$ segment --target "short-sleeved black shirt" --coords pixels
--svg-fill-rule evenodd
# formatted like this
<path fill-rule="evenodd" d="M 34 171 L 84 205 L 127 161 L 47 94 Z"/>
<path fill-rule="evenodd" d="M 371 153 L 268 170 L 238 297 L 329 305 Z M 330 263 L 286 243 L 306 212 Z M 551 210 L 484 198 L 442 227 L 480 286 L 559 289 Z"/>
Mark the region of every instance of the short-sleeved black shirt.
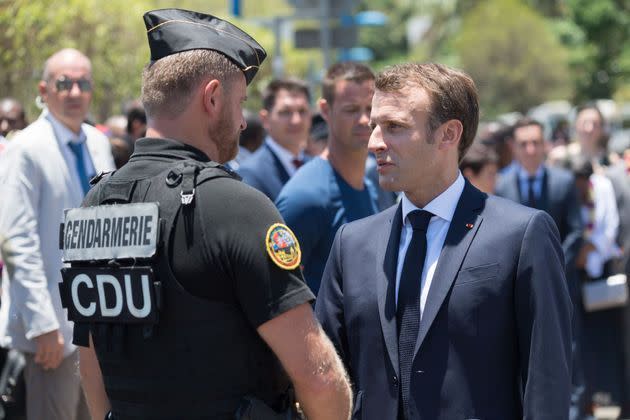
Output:
<path fill-rule="evenodd" d="M 278 211 L 266 196 L 236 179 L 230 178 L 216 178 L 195 186 L 194 227 L 187 232 L 184 219 L 179 213 L 170 240 L 172 253 L 169 257 L 171 266 L 177 280 L 188 292 L 198 297 L 240 306 L 251 325 L 255 328 L 294 307 L 313 300 L 314 296 L 305 283 L 300 268 L 289 270 L 281 268 L 269 257 L 265 243 L 268 230 L 274 223 L 284 223 Z M 189 159 L 208 162 L 208 157 L 198 149 L 173 140 L 153 138 L 143 138 L 136 142 L 134 152 L 129 162 L 114 175 L 118 180 L 147 178 L 162 172 L 178 160 Z M 193 234 L 193 239 L 187 238 L 187 234 Z"/>

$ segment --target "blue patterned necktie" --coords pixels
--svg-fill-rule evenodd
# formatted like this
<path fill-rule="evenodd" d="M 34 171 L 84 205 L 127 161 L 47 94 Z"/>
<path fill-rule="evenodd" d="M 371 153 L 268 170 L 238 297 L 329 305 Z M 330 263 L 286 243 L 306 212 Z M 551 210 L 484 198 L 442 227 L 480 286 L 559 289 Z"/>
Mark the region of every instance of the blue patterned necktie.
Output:
<path fill-rule="evenodd" d="M 427 248 L 427 241 L 426 234 L 429 222 L 433 214 L 423 210 L 415 210 L 409 213 L 407 217 L 413 227 L 413 234 L 405 255 L 399 285 L 397 311 L 399 367 L 401 378 L 400 397 L 402 403 L 400 409 L 404 415 L 399 412 L 398 419 L 410 419 L 409 409 L 410 391 L 410 382 L 415 346 L 418 334 L 420 318 L 420 297 L 421 279 Z"/>
<path fill-rule="evenodd" d="M 68 144 L 75 156 L 76 165 L 77 171 L 79 175 L 79 179 L 84 195 L 88 192 L 90 188 L 89 179 L 85 166 L 85 160 L 83 146 L 83 142 L 79 143 L 69 142 Z"/>

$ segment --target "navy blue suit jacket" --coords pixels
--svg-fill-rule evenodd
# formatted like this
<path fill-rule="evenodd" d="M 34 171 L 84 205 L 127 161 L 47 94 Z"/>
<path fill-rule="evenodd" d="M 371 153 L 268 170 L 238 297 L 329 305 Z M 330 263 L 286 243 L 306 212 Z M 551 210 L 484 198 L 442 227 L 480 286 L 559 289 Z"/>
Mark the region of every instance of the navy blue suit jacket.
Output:
<path fill-rule="evenodd" d="M 541 196 L 537 201 L 537 208 L 546 212 L 552 217 L 558 228 L 567 265 L 572 268 L 575 259 L 582 243 L 583 224 L 573 175 L 568 171 L 563 169 L 544 166 Z M 513 170 L 508 172 L 500 178 L 496 188 L 496 195 L 524 204 L 519 187 L 518 170 Z"/>
<path fill-rule="evenodd" d="M 563 271 L 563 256 L 554 222 L 545 212 L 530 209 L 507 200 L 482 193 L 467 182 L 458 204 L 441 253 L 425 306 L 415 349 L 410 388 L 413 418 L 427 420 L 482 419 L 562 419 L 568 417 L 570 396 L 571 304 Z M 399 205 L 373 216 L 344 225 L 337 233 L 326 268 L 317 300 L 316 313 L 326 332 L 337 348 L 349 372 L 355 391 L 354 419 L 370 420 L 397 419 L 399 393 L 399 371 L 396 324 L 395 291 L 397 257 L 402 223 L 402 212 Z"/>
<path fill-rule="evenodd" d="M 280 160 L 266 143 L 262 143 L 264 144 L 248 159 L 241 165 L 237 171 L 246 183 L 262 192 L 266 195 L 274 202 L 283 186 L 288 181 L 290 177 Z"/>

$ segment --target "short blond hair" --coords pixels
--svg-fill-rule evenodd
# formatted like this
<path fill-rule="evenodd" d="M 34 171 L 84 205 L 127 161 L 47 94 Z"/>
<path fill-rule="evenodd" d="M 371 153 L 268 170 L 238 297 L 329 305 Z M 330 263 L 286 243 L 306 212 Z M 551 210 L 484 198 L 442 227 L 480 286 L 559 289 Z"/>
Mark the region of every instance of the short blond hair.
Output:
<path fill-rule="evenodd" d="M 167 56 L 148 65 L 144 70 L 143 75 L 141 99 L 148 118 L 168 115 L 172 117 L 180 115 L 189 103 L 194 89 L 203 79 L 208 78 L 216 79 L 223 83 L 228 84 L 241 72 L 239 68 L 225 56 L 212 50 L 197 49 L 178 53 Z"/>

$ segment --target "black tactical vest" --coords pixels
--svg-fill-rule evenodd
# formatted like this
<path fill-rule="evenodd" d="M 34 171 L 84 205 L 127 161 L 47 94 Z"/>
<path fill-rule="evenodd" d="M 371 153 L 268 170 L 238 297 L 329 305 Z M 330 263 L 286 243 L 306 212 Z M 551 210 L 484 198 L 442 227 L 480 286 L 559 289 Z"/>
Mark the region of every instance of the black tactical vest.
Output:
<path fill-rule="evenodd" d="M 85 263 L 72 263 L 73 267 L 104 268 L 121 273 L 130 267 L 148 266 L 152 270 L 151 289 L 158 310 L 152 321 L 147 323 L 129 322 L 123 319 L 105 322 L 97 317 L 88 322 L 75 320 L 75 333 L 91 333 L 114 419 L 232 419 L 243 396 L 255 396 L 276 409 L 283 409 L 284 393 L 289 383 L 276 358 L 237 306 L 196 297 L 188 293 L 175 278 L 169 263 L 171 233 L 177 217 L 185 218 L 186 231 L 196 228 L 195 221 L 205 210 L 194 205 L 195 187 L 219 177 L 234 176 L 216 163 L 203 163 L 191 161 L 181 161 L 154 177 L 129 181 L 118 179 L 116 173 L 105 177 L 95 185 L 86 202 L 89 206 L 129 203 L 159 203 L 159 229 L 157 253 L 150 259 L 123 259 Z M 61 283 L 61 296 L 65 307 L 73 304 L 70 287 Z M 199 261 L 199 281 L 213 281 L 202 274 L 203 261 Z M 132 307 L 142 307 L 141 298 L 132 295 Z M 81 298 L 86 306 L 89 299 Z"/>

